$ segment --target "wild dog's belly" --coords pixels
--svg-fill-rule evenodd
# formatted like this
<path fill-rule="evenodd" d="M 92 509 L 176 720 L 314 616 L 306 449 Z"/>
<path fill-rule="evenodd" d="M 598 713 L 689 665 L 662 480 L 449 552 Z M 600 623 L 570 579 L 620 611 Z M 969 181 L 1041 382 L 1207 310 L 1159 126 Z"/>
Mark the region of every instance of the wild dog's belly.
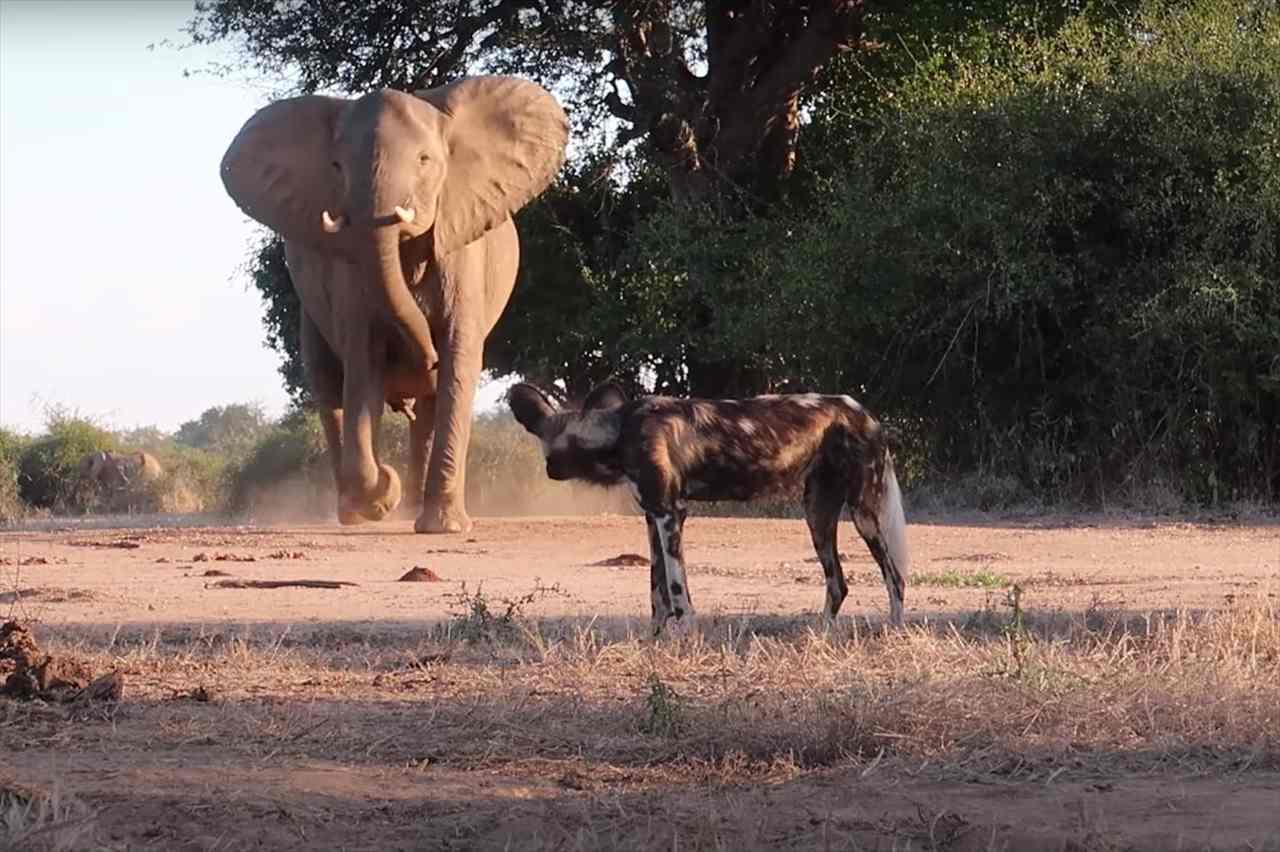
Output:
<path fill-rule="evenodd" d="M 794 459 L 781 456 L 747 458 L 735 455 L 722 455 L 713 459 L 709 459 L 688 472 L 685 479 L 685 494 L 688 499 L 702 501 L 724 500 L 747 501 L 782 494 L 801 487 L 809 467 L 810 457 Z"/>

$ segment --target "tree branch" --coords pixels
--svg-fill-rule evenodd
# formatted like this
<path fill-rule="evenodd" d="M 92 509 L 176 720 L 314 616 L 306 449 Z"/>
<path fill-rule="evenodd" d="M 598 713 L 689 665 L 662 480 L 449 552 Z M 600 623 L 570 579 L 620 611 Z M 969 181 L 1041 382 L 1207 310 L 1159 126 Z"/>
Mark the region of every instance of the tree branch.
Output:
<path fill-rule="evenodd" d="M 863 31 L 863 0 L 828 0 L 813 4 L 807 21 L 796 37 L 786 42 L 772 64 L 761 69 L 754 83 L 744 92 L 742 101 L 719 103 L 714 105 L 723 123 L 714 145 L 723 168 L 753 154 L 771 133 L 782 132 L 791 140 L 778 148 L 783 161 L 774 164 L 786 173 L 793 152 L 799 96 L 821 68 L 835 55 L 856 47 Z"/>

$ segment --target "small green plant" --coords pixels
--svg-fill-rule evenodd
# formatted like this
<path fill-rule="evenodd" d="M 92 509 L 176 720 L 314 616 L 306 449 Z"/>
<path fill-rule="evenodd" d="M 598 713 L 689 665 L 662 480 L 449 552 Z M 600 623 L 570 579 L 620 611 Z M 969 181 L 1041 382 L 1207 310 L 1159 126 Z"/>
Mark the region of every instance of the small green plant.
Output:
<path fill-rule="evenodd" d="M 1029 652 L 1033 643 L 1033 639 L 1026 626 L 1022 602 L 1023 592 L 1021 586 L 1014 584 L 1009 590 L 1006 597 L 1005 606 L 1009 608 L 1010 614 L 1002 630 L 1008 645 L 1010 656 L 1010 663 L 1004 673 L 1016 679 L 1021 679 L 1026 672 Z"/>
<path fill-rule="evenodd" d="M 676 736 L 684 729 L 684 699 L 671 687 L 663 682 L 656 672 L 650 674 L 647 684 L 648 692 L 645 698 L 645 714 L 640 725 L 641 732 L 651 735 L 671 738 Z"/>
<path fill-rule="evenodd" d="M 1013 584 L 1010 579 L 988 569 L 981 569 L 975 572 L 965 572 L 953 569 L 940 573 L 914 575 L 911 579 L 912 585 L 954 588 L 984 588 L 991 589 L 1008 587 Z"/>
<path fill-rule="evenodd" d="M 458 592 L 445 597 L 451 603 L 450 620 L 447 628 L 449 636 L 473 644 L 485 642 L 500 643 L 513 641 L 521 635 L 521 623 L 526 619 L 525 608 L 549 595 L 568 596 L 558 585 L 544 586 L 535 578 L 535 588 L 530 592 L 515 598 L 501 598 L 492 603 L 483 591 L 482 584 L 477 586 L 474 592 L 469 592 L 466 583 L 462 583 Z"/>

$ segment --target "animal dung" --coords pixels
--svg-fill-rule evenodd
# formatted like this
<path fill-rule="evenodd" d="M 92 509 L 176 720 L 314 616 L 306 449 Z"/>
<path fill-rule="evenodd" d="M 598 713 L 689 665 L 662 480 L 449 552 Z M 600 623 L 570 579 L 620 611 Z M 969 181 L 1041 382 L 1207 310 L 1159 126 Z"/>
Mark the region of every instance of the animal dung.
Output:
<path fill-rule="evenodd" d="M 398 578 L 398 582 L 443 582 L 443 578 L 429 568 L 419 566 L 415 566 Z"/>

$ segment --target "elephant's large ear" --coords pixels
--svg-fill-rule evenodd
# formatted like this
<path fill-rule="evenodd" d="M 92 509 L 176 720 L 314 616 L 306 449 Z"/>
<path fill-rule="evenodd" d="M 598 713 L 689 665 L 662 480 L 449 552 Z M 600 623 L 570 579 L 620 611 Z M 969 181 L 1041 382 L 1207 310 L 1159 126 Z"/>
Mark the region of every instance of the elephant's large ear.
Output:
<path fill-rule="evenodd" d="M 444 87 L 414 92 L 448 116 L 444 130 L 449 156 L 434 227 L 436 255 L 443 256 L 470 243 L 505 220 L 543 191 L 551 183 L 563 162 L 568 138 L 568 121 L 562 108 L 550 93 L 530 81 L 504 76 L 472 77 Z"/>
<path fill-rule="evenodd" d="M 519 383 L 510 388 L 508 395 L 508 403 L 516 420 L 532 434 L 538 435 L 542 425 L 548 416 L 554 412 L 554 408 L 544 394 L 534 386 L 524 383 Z"/>
<path fill-rule="evenodd" d="M 332 165 L 335 124 L 349 102 L 341 99 L 310 95 L 280 100 L 261 109 L 248 120 L 231 143 L 221 162 L 221 176 L 227 192 L 245 213 L 289 239 L 316 245 L 332 245 L 334 236 L 323 231 L 322 214 L 326 209 L 336 216 L 341 200 L 340 182 Z"/>

